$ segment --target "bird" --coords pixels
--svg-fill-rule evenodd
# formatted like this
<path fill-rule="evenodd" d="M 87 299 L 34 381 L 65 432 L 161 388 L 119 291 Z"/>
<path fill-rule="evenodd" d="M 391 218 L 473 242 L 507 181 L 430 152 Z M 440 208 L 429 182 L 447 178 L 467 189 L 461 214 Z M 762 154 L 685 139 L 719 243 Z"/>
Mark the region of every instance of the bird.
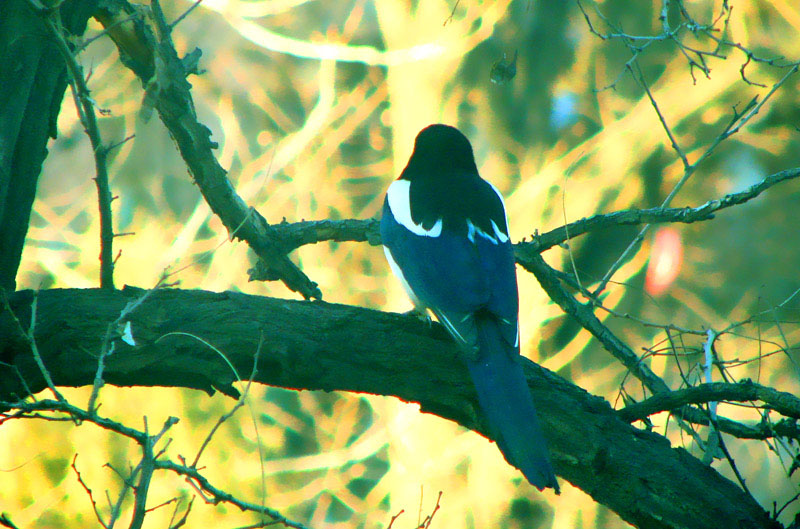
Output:
<path fill-rule="evenodd" d="M 548 449 L 519 358 L 518 291 L 515 264 L 503 197 L 498 189 L 479 175 L 470 141 L 457 128 L 443 124 L 431 124 L 418 133 L 410 159 L 398 178 L 389 185 L 384 201 L 380 229 L 383 248 L 393 274 L 399 279 L 417 310 L 423 314 L 430 310 L 458 344 L 474 385 L 491 436 L 508 462 L 519 469 L 530 483 L 541 491 L 548 487 L 560 492 Z"/>

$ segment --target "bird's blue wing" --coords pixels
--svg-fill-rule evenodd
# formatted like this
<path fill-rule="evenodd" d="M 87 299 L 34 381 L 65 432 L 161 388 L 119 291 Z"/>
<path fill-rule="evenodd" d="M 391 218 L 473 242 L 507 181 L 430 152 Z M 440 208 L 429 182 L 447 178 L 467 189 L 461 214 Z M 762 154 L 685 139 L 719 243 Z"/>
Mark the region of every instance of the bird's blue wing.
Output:
<path fill-rule="evenodd" d="M 409 184 L 400 180 L 395 182 L 395 193 L 390 189 L 385 202 L 381 224 L 381 236 L 390 264 L 417 306 L 431 309 L 467 353 L 465 359 L 490 431 L 507 460 L 521 470 L 528 480 L 538 488 L 553 487 L 558 494 L 559 488 L 550 461 L 549 452 L 540 427 L 533 402 L 522 367 L 519 363 L 518 298 L 514 257 L 504 217 L 473 222 L 466 217 L 460 225 L 434 217 L 416 224 L 410 215 Z M 505 212 L 498 192 L 494 191 L 483 196 L 499 201 L 500 211 Z"/>
<path fill-rule="evenodd" d="M 396 220 L 387 200 L 384 205 L 381 227 L 382 241 L 392 262 L 395 274 L 401 276 L 411 297 L 423 306 L 432 310 L 458 341 L 469 348 L 477 348 L 477 331 L 474 320 L 475 312 L 486 311 L 498 319 L 503 337 L 513 346 L 517 345 L 518 296 L 513 251 L 510 242 L 494 242 L 479 235 L 473 237 L 474 241 L 459 233 L 443 229 L 435 236 L 415 234 Z"/>

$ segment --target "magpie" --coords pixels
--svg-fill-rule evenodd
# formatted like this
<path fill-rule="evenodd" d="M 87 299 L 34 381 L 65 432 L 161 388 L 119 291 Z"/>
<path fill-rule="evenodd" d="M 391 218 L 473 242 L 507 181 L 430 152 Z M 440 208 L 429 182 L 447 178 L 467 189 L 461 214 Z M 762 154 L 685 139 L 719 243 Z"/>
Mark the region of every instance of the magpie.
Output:
<path fill-rule="evenodd" d="M 559 493 L 559 487 L 522 368 L 519 362 L 518 292 L 514 259 L 503 198 L 498 189 L 479 176 L 470 142 L 457 128 L 441 124 L 433 124 L 423 129 L 416 137 L 414 149 L 406 167 L 386 191 L 380 228 L 383 247 L 391 268 L 420 312 L 431 311 L 450 333 L 462 351 L 491 434 L 508 462 L 520 469 L 529 482 L 541 490 L 549 486 Z"/>

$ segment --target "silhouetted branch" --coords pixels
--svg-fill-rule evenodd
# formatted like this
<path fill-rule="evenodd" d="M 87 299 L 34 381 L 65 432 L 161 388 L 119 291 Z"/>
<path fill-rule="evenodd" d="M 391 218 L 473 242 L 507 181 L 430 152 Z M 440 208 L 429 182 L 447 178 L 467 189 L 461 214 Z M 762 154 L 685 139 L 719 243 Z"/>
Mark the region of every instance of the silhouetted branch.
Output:
<path fill-rule="evenodd" d="M 271 517 L 270 524 L 300 529 L 308 529 L 304 524 L 288 519 L 279 512 L 268 507 L 247 502 L 212 485 L 195 465 L 187 466 L 163 458 L 163 451 L 154 452 L 154 447 L 171 427 L 180 420 L 174 416 L 166 419 L 160 431 L 154 435 L 149 435 L 145 421 L 145 430 L 138 430 L 113 420 L 101 416 L 95 412 L 83 409 L 65 401 L 40 400 L 32 402 L 21 401 L 13 402 L 0 402 L 0 409 L 9 410 L 0 414 L 0 421 L 29 418 L 41 418 L 47 420 L 57 420 L 57 416 L 43 416 L 42 413 L 64 414 L 71 419 L 94 424 L 133 440 L 141 446 L 143 454 L 141 460 L 129 477 L 121 476 L 125 484 L 108 521 L 104 521 L 98 510 L 91 490 L 85 482 L 76 468 L 74 458 L 72 466 L 78 477 L 79 482 L 89 496 L 99 522 L 106 528 L 112 527 L 117 519 L 123 498 L 130 488 L 134 491 L 134 510 L 130 528 L 137 529 L 142 526 L 146 514 L 152 510 L 146 508 L 149 487 L 156 470 L 167 470 L 186 477 L 199 486 L 202 491 L 212 496 L 212 503 L 226 502 L 245 511 L 249 511 Z M 179 519 L 177 524 L 171 527 L 178 527 L 183 524 Z M 131 484 L 138 475 L 138 480 L 135 486 Z M 187 512 L 182 519 L 185 523 Z"/>
<path fill-rule="evenodd" d="M 8 514 L 6 513 L 0 513 L 0 525 L 1 525 L 10 529 L 18 529 L 18 528 L 11 520 Z"/>
<path fill-rule="evenodd" d="M 118 385 L 166 385 L 221 391 L 237 397 L 231 366 L 203 344 L 212 344 L 240 374 L 252 369 L 254 354 L 263 335 L 263 350 L 258 361 L 256 382 L 291 388 L 338 390 L 395 396 L 406 401 L 419 403 L 422 409 L 487 435 L 467 370 L 459 361 L 457 348 L 440 325 L 430 325 L 412 318 L 350 306 L 282 300 L 240 294 L 168 290 L 154 292 L 129 319 L 136 346 L 117 340 L 115 353 L 107 357 L 105 380 Z M 637 526 L 673 528 L 706 528 L 735 523 L 739 527 L 779 527 L 740 488 L 681 449 L 674 450 L 662 436 L 632 427 L 604 401 L 529 361 L 521 359 L 552 452 L 557 473 Z M 49 290 L 38 293 L 37 340 L 42 358 L 56 385 L 91 386 L 105 330 L 130 301 L 142 297 L 139 289 L 110 292 L 99 290 Z M 14 323 L 8 314 L 0 315 L 0 392 L 5 408 L 15 404 L 11 400 L 24 397 L 24 388 L 11 366 L 15 366 L 33 392 L 46 387 L 23 337 L 7 331 Z M 76 414 L 79 419 L 92 418 L 84 411 L 73 412 L 70 404 L 51 400 L 26 403 L 28 413 L 50 409 Z M 10 298 L 10 307 L 24 325 L 30 313 L 31 292 L 17 292 Z M 95 422 L 144 441 L 145 434 L 95 416 Z M 683 407 L 684 416 L 704 413 L 691 407 Z M 6 417 L 20 417 L 20 413 L 6 412 Z M 156 469 L 166 466 L 157 458 Z M 721 418 L 718 429 L 727 431 Z"/>
<path fill-rule="evenodd" d="M 643 419 L 648 416 L 663 411 L 669 411 L 677 409 L 689 404 L 697 404 L 718 401 L 730 401 L 737 402 L 760 401 L 766 404 L 768 408 L 790 418 L 800 419 L 800 400 L 795 395 L 758 384 L 750 380 L 738 383 L 708 383 L 660 394 L 655 395 L 642 402 L 631 404 L 619 411 L 620 415 L 623 419 L 631 421 Z"/>
<path fill-rule="evenodd" d="M 654 394 L 669 394 L 671 391 L 667 384 L 650 369 L 648 365 L 623 342 L 616 337 L 593 313 L 591 305 L 580 304 L 560 283 L 558 274 L 546 264 L 540 255 L 534 254 L 532 260 L 522 266 L 535 275 L 538 281 L 550 298 L 558 304 L 564 312 L 571 315 L 587 330 L 617 359 Z M 716 422 L 720 430 L 740 438 L 754 438 L 761 439 L 772 436 L 772 429 L 753 427 L 720 417 Z M 675 415 L 692 423 L 704 425 L 709 425 L 708 416 L 704 411 L 691 407 L 683 407 L 674 411 Z M 783 432 L 793 438 L 797 436 L 798 430 L 796 426 L 783 424 L 781 427 Z"/>
<path fill-rule="evenodd" d="M 288 253 L 304 245 L 330 241 L 343 242 L 367 242 L 372 245 L 380 245 L 379 221 L 374 219 L 347 219 L 345 220 L 331 220 L 305 221 L 289 223 L 285 222 L 272 226 L 274 234 L 281 248 Z M 259 261 L 253 269 L 249 270 L 250 280 L 267 280 L 274 279 L 263 262 Z"/>
<path fill-rule="evenodd" d="M 249 208 L 235 190 L 213 152 L 217 145 L 210 138 L 211 131 L 198 121 L 187 75 L 196 72 L 200 51 L 196 49 L 182 59 L 178 57 L 170 35 L 172 28 L 163 17 L 159 3 L 155 1 L 151 4 L 153 28 L 139 20 L 121 23 L 132 14 L 129 10 L 123 10 L 118 6 L 106 5 L 100 16 L 114 42 L 118 45 L 123 62 L 139 76 L 146 90 L 143 113 L 155 109 L 172 137 L 206 201 L 228 230 L 230 237 L 244 240 L 267 265 L 272 279 L 280 279 L 289 288 L 307 298 L 321 298 L 321 290 L 288 257 L 273 233 L 273 229 L 255 209 Z M 111 7 L 119 8 L 120 12 L 113 12 Z"/>
<path fill-rule="evenodd" d="M 534 255 L 590 232 L 616 226 L 645 224 L 674 223 L 690 223 L 713 219 L 718 211 L 744 203 L 755 198 L 768 189 L 782 182 L 800 177 L 800 166 L 770 175 L 759 182 L 740 192 L 732 193 L 693 208 L 669 208 L 633 209 L 595 215 L 581 219 L 542 234 L 535 234 L 532 241 L 524 241 L 514 244 L 517 262 L 525 266 Z M 367 242 L 372 245 L 380 245 L 379 221 L 375 219 L 347 219 L 339 220 L 304 221 L 291 223 L 285 222 L 272 226 L 275 237 L 283 251 L 290 252 L 304 245 L 330 241 L 343 242 Z M 251 272 L 251 280 L 268 280 L 264 268 L 259 265 Z"/>
<path fill-rule="evenodd" d="M 75 58 L 65 38 L 58 13 L 43 8 L 41 12 L 45 27 L 49 30 L 50 36 L 64 59 L 69 75 L 78 114 L 92 146 L 96 175 L 94 179 L 97 188 L 100 225 L 100 282 L 101 288 L 114 289 L 113 272 L 113 231 L 111 205 L 112 197 L 110 190 L 107 163 L 108 148 L 102 143 L 95 113 L 94 103 L 85 80 L 82 68 Z M 31 5 L 36 9 L 35 2 L 31 1 Z"/>
<path fill-rule="evenodd" d="M 680 22 L 671 28 L 668 19 L 668 8 L 661 11 L 662 32 L 655 35 L 633 35 L 624 32 L 602 14 L 595 4 L 596 15 L 615 32 L 606 34 L 596 28 L 580 0 L 576 1 L 582 13 L 590 32 L 603 40 L 619 40 L 630 50 L 632 58 L 625 64 L 625 68 L 647 96 L 663 128 L 670 143 L 684 166 L 684 173 L 662 203 L 661 207 L 667 207 L 674 197 L 702 163 L 722 142 L 740 130 L 800 67 L 800 62 L 778 64 L 780 59 L 759 60 L 759 62 L 789 69 L 782 78 L 773 85 L 760 102 L 755 97 L 743 112 L 739 112 L 734 108 L 734 117 L 694 162 L 690 162 L 687 156 L 679 144 L 652 94 L 638 62 L 641 54 L 652 43 L 667 40 L 673 41 L 689 63 L 691 76 L 695 82 L 694 68 L 698 68 L 708 77 L 711 71 L 706 63 L 706 57 L 713 57 L 723 60 L 727 58 L 720 51 L 725 46 L 734 47 L 746 53 L 747 60 L 741 67 L 742 79 L 749 84 L 757 85 L 746 78 L 744 70 L 748 63 L 757 57 L 744 46 L 714 35 L 715 31 L 725 35 L 730 18 L 731 8 L 725 1 L 721 6 L 719 14 L 707 24 L 700 24 L 690 15 L 681 1 L 677 1 L 680 13 Z M 649 228 L 647 223 L 607 271 L 592 294 L 595 298 L 603 291 L 615 273 L 640 244 Z M 716 45 L 714 50 L 703 50 L 688 46 L 682 40 L 680 31 L 690 31 L 694 36 L 703 35 Z M 722 20 L 722 28 L 717 26 Z M 616 86 L 616 82 L 608 86 Z"/>
<path fill-rule="evenodd" d="M 159 470 L 168 470 L 185 477 L 196 485 L 203 492 L 211 496 L 207 498 L 203 497 L 207 503 L 217 504 L 222 503 L 227 503 L 237 507 L 241 510 L 268 516 L 272 519 L 265 525 L 280 525 L 297 529 L 308 529 L 305 525 L 287 518 L 277 511 L 265 506 L 241 500 L 224 490 L 214 486 L 196 467 L 179 464 L 169 460 L 157 460 L 154 467 Z"/>

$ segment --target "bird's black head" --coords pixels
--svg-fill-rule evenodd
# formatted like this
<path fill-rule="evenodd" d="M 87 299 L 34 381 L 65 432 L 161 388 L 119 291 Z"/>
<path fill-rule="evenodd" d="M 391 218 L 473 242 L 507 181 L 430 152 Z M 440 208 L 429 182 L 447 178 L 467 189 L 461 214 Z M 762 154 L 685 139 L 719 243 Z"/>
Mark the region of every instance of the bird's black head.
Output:
<path fill-rule="evenodd" d="M 442 124 L 433 124 L 420 131 L 416 138 L 413 152 L 406 168 L 403 173 L 403 177 L 411 179 L 420 174 L 427 175 L 444 175 L 457 173 L 464 175 L 477 176 L 477 170 L 472 149 L 468 139 L 457 129 L 451 126 Z"/>
<path fill-rule="evenodd" d="M 470 238 L 468 221 L 476 228 L 489 235 L 496 233 L 492 222 L 507 236 L 506 220 L 502 200 L 489 183 L 481 179 L 474 158 L 472 148 L 467 138 L 457 128 L 436 123 L 423 129 L 416 137 L 414 151 L 399 179 L 409 181 L 408 200 L 412 222 L 429 231 L 440 219 L 443 224 L 443 230 Z"/>

